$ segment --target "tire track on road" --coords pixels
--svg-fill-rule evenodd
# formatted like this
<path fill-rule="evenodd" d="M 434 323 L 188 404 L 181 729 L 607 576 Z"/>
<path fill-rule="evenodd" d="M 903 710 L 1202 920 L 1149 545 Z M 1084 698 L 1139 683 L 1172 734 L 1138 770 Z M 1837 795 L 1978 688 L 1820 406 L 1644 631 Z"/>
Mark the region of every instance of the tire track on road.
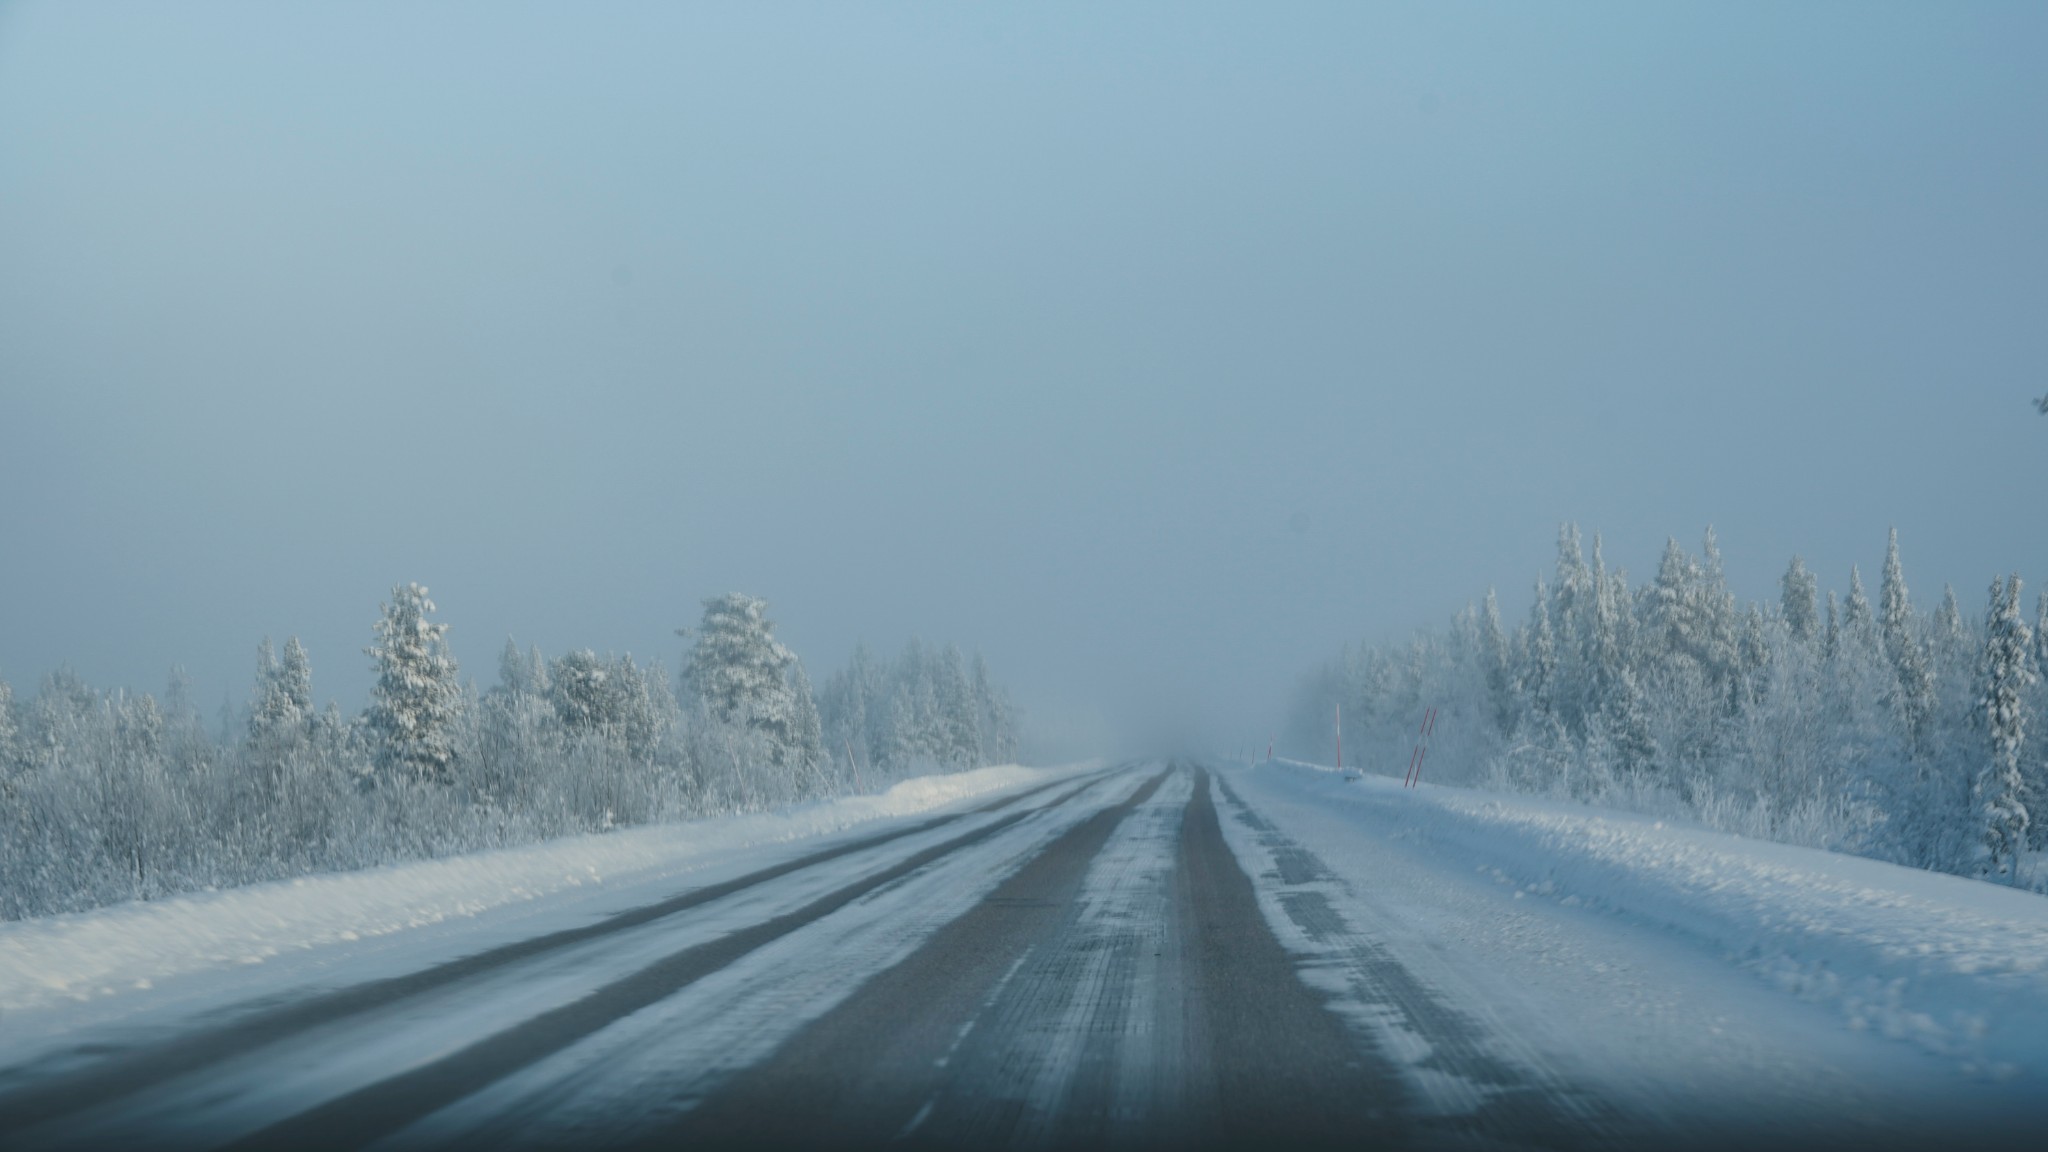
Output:
<path fill-rule="evenodd" d="M 944 1078 L 946 1058 L 961 1041 L 963 1026 L 970 1029 L 993 988 L 1015 971 L 1024 952 L 1062 917 L 1090 862 L 1126 814 L 1152 797 L 1168 776 L 1161 772 L 1120 803 L 1094 813 L 1043 848 L 970 911 L 944 926 L 905 960 L 875 976 L 855 994 L 798 1033 L 768 1061 L 743 1072 L 673 1124 L 636 1142 L 638 1148 L 765 1148 L 870 1147 L 885 1144 L 904 1131 Z"/>
<path fill-rule="evenodd" d="M 389 1006 L 524 961 L 664 919 L 789 875 L 975 816 L 995 812 L 1076 781 L 1070 776 L 970 808 L 829 847 L 728 880 L 684 891 L 669 899 L 611 914 L 593 923 L 506 944 L 400 976 L 361 983 L 281 1004 L 259 1004 L 239 1010 L 232 1021 L 111 1053 L 103 1048 L 73 1050 L 90 1062 L 77 1070 L 44 1077 L 19 1068 L 9 1078 L 18 1082 L 0 1090 L 0 1135 L 92 1109 L 207 1067 L 217 1065 L 305 1031 Z M 1081 777 L 1091 784 L 1126 766 Z"/>
<path fill-rule="evenodd" d="M 1492 1035 L 1475 1020 L 1449 1005 L 1379 944 L 1347 922 L 1322 889 L 1343 884 L 1313 853 L 1293 841 L 1247 804 L 1219 776 L 1217 784 L 1239 823 L 1249 830 L 1274 864 L 1266 876 L 1287 919 L 1320 952 L 1301 965 L 1304 977 L 1351 1002 L 1342 1008 L 1366 1031 L 1387 1037 L 1388 1046 L 1412 1056 L 1411 1064 L 1433 1088 L 1428 1105 L 1411 1093 L 1409 1109 L 1418 1142 L 1432 1145 L 1483 1142 L 1490 1146 L 1568 1149 L 1617 1146 L 1611 1110 L 1540 1071 L 1517 1066 L 1493 1052 Z"/>
<path fill-rule="evenodd" d="M 573 1044 L 625 1016 L 665 998 L 735 960 L 953 852 L 996 835 L 1030 817 L 1060 807 L 1111 774 L 1096 774 L 1044 805 L 1005 816 L 926 849 L 795 910 L 676 953 L 566 1005 L 547 1011 L 430 1063 L 351 1092 L 262 1129 L 227 1146 L 239 1149 L 293 1148 L 340 1149 L 365 1145 Z M 1006 799 L 1001 806 L 1015 803 L 1021 796 Z"/>
<path fill-rule="evenodd" d="M 1298 975 L 1296 958 L 1285 950 L 1266 921 L 1251 879 L 1224 839 L 1210 787 L 1211 774 L 1202 769 L 1184 820 L 1179 857 L 1177 906 L 1187 932 L 1189 1050 L 1194 1060 L 1191 1116 L 1197 1146 L 1232 1148 L 1262 1146 L 1298 1149 L 1401 1147 L 1410 1142 L 1406 1093 L 1395 1068 L 1371 1038 L 1352 1031 Z"/>
<path fill-rule="evenodd" d="M 1063 1146 L 1131 1138 L 1136 1127 L 1179 1112 L 1181 1032 L 1171 1014 L 1159 1012 L 1158 989 L 1178 971 L 1179 942 L 1173 931 L 1173 875 L 1182 819 L 1194 781 L 1184 768 L 1122 822 L 1094 858 L 1059 923 L 1025 953 L 1017 971 L 987 1000 L 966 1040 L 948 1062 L 948 1076 L 919 1131 L 957 1146 Z"/>

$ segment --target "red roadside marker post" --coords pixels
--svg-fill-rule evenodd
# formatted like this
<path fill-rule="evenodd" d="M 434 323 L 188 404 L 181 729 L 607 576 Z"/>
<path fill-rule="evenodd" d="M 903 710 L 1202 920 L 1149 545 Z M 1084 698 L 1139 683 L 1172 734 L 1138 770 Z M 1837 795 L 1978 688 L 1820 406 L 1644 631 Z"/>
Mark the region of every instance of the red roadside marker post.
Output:
<path fill-rule="evenodd" d="M 1438 709 L 1433 706 L 1426 710 L 1418 732 L 1418 742 L 1411 756 L 1411 763 L 1407 774 L 1404 778 L 1404 787 L 1413 787 L 1419 784 L 1420 772 L 1427 753 L 1428 740 L 1433 732 Z"/>

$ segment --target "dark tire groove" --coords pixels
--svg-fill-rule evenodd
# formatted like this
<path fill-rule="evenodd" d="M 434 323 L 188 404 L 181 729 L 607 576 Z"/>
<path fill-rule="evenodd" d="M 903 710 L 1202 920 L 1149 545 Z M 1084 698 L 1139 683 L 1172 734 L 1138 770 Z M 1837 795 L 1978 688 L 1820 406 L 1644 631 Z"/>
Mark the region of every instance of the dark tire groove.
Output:
<path fill-rule="evenodd" d="M 869 980 L 854 995 L 800 1031 L 765 1062 L 741 1072 L 674 1123 L 635 1142 L 642 1148 L 869 1148 L 891 1143 L 947 1074 L 942 1062 L 959 1042 L 963 1024 L 974 1021 L 992 989 L 1014 967 L 1022 953 L 1062 919 L 1090 864 L 1119 822 L 1158 789 L 1168 774 L 1161 772 L 1124 801 L 1093 814 L 1041 850 L 971 910 L 943 927 L 907 958 Z"/>
<path fill-rule="evenodd" d="M 1186 938 L 1187 1028 L 1191 1053 L 1191 1116 L 1177 1118 L 1196 1133 L 1195 1145 L 1213 1147 L 1355 1148 L 1402 1146 L 1411 1136 L 1402 1118 L 1404 1095 L 1395 1068 L 1364 1039 L 1351 1031 L 1298 976 L 1297 962 L 1279 943 L 1264 919 L 1251 880 L 1225 842 L 1210 793 L 1210 774 L 1203 770 L 1185 814 L 1176 877 L 1176 901 Z"/>

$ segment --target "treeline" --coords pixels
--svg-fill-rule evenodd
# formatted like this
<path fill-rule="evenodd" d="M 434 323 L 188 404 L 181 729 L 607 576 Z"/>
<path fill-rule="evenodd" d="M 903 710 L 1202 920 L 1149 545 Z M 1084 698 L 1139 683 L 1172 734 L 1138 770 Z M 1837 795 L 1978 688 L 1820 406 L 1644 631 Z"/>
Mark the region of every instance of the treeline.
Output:
<path fill-rule="evenodd" d="M 1015 713 L 980 661 L 912 642 L 896 661 L 880 665 L 862 648 L 817 701 L 802 662 L 775 638 L 762 600 L 736 594 L 708 600 L 679 675 L 624 657 L 577 650 L 553 658 L 507 641 L 488 691 L 463 678 L 424 587 L 395 587 L 366 650 L 378 674 L 365 712 L 347 717 L 332 703 L 315 708 L 310 657 L 295 637 L 278 651 L 264 640 L 248 708 L 208 731 L 180 671 L 163 697 L 95 689 L 67 670 L 48 675 L 33 698 L 21 700 L 0 680 L 0 919 L 13 919 L 304 874 L 465 852 L 635 824 L 763 808 L 846 791 L 873 789 L 910 774 L 967 768 L 1015 759 Z"/>
<path fill-rule="evenodd" d="M 1915 610 L 1892 533 L 1874 605 L 1853 567 L 1846 596 L 1821 595 L 1816 577 L 1794 556 L 1774 602 L 1740 604 L 1728 588 L 1712 530 L 1697 557 L 1670 540 L 1652 580 L 1639 589 L 1603 562 L 1598 536 L 1588 564 L 1576 526 L 1565 525 L 1551 582 L 1538 581 L 1528 618 L 1504 626 L 1493 593 L 1456 615 L 1447 633 L 1424 632 L 1401 645 L 1352 648 L 1304 679 L 1290 731 L 1296 746 L 1325 760 L 1335 752 L 1334 709 L 1342 705 L 1347 761 L 1395 773 L 1408 762 L 1424 708 L 1436 706 L 1440 717 L 1426 764 L 1432 778 L 1686 816 L 1744 834 L 1859 853 L 1930 869 L 2039 885 L 2029 858 L 2048 847 L 2048 762 L 2025 736 L 2048 703 L 2048 594 L 2040 598 L 2034 629 L 2023 619 L 2019 577 L 1993 579 L 1982 617 L 1966 617 L 1950 587 L 1931 613 Z"/>

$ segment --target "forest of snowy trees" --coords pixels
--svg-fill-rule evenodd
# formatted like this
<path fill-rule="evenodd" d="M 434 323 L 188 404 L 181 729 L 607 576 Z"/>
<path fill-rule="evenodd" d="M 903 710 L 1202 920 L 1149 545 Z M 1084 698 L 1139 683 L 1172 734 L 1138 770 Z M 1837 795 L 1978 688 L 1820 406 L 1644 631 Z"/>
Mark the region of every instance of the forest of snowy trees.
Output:
<path fill-rule="evenodd" d="M 1597 536 L 1588 563 L 1577 527 L 1561 528 L 1555 577 L 1537 583 L 1528 619 L 1505 626 L 1493 593 L 1456 615 L 1447 634 L 1424 632 L 1403 645 L 1353 648 L 1304 679 L 1290 730 L 1295 748 L 1326 761 L 1335 755 L 1335 708 L 1343 706 L 1345 762 L 1395 774 L 1409 762 L 1425 708 L 1439 709 L 1425 773 L 1437 781 L 1529 792 L 1691 818 L 1738 833 L 1862 854 L 1931 869 L 2041 887 L 2048 875 L 2031 862 L 2048 844 L 2048 759 L 2026 736 L 2048 702 L 2048 594 L 2039 599 L 2034 628 L 2024 620 L 2018 576 L 1993 579 L 1982 616 L 1966 616 L 1952 587 L 1930 613 L 1914 609 L 1893 532 L 1873 603 L 1854 568 L 1845 595 L 1827 592 L 1797 556 L 1789 563 L 1774 603 L 1739 604 L 1727 586 L 1711 529 L 1697 557 L 1669 541 L 1653 579 L 1639 589 L 1603 561 Z"/>
<path fill-rule="evenodd" d="M 764 602 L 738 593 L 707 600 L 678 679 L 659 666 L 581 649 L 552 658 L 507 641 L 488 692 L 463 677 L 424 587 L 401 584 L 384 607 L 366 652 L 377 672 L 368 708 L 358 717 L 315 706 L 310 656 L 296 638 L 259 646 L 256 679 L 247 707 L 206 726 L 179 671 L 163 697 L 95 689 L 67 670 L 48 675 L 34 697 L 21 699 L 0 679 L 0 920 L 271 879 L 470 851 L 634 824 L 761 808 L 844 791 L 874 789 L 907 775 L 1009 761 L 1016 757 L 1015 711 L 976 658 L 911 642 L 897 661 L 878 663 L 863 646 L 817 699 L 801 662 L 774 637 Z"/>

